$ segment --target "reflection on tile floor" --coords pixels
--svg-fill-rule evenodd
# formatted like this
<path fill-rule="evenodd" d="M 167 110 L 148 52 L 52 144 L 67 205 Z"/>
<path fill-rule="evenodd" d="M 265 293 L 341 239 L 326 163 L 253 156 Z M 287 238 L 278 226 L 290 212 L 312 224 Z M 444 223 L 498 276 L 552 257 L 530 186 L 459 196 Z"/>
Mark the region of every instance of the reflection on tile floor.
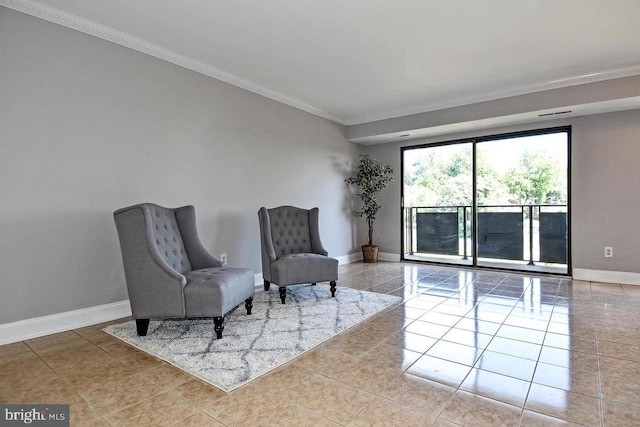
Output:
<path fill-rule="evenodd" d="M 377 264 L 355 263 L 341 266 L 339 285 L 401 296 L 403 302 L 231 393 L 225 393 L 169 365 L 128 346 L 101 332 L 106 323 L 0 347 L 0 403 L 70 403 L 72 426 L 146 425 L 241 426 L 273 425 L 348 426 L 549 426 L 554 425 L 611 426 L 640 426 L 640 286 L 582 282 L 560 277 L 547 277 L 414 264 L 381 262 Z"/>

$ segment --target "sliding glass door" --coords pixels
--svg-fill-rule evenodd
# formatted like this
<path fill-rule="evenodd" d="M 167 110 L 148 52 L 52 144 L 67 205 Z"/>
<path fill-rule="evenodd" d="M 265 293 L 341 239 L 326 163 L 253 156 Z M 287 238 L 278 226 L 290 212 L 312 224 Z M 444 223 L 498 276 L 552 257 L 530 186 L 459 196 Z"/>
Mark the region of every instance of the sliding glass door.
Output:
<path fill-rule="evenodd" d="M 403 259 L 565 274 L 569 274 L 569 154 L 570 128 L 557 128 L 533 132 L 503 135 L 414 147 L 402 148 L 403 198 Z"/>

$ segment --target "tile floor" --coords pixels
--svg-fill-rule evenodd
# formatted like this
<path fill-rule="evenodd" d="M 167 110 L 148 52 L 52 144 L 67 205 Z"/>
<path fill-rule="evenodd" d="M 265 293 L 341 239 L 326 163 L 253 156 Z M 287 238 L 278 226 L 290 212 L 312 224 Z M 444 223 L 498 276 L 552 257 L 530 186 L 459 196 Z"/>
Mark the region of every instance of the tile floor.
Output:
<path fill-rule="evenodd" d="M 72 425 L 179 426 L 430 426 L 640 426 L 640 287 L 573 281 L 569 279 L 400 263 L 354 264 L 341 266 L 339 285 L 402 296 L 403 302 L 228 395 L 101 332 L 102 324 L 0 347 L 0 403 L 70 403 Z"/>

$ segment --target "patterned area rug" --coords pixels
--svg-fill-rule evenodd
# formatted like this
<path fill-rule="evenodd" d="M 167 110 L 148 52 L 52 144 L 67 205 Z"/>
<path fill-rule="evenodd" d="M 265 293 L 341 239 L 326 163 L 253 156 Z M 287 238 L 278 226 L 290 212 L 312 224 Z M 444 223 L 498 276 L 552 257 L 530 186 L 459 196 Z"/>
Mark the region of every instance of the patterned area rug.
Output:
<path fill-rule="evenodd" d="M 345 288 L 337 288 L 335 299 L 330 297 L 329 285 L 299 285 L 287 287 L 286 305 L 281 304 L 277 288 L 273 286 L 270 292 L 257 291 L 253 303 L 252 315 L 247 316 L 243 303 L 227 316 L 222 340 L 216 340 L 212 319 L 150 321 L 147 337 L 137 337 L 134 321 L 108 326 L 104 331 L 221 389 L 228 392 L 279 366 L 399 301 L 400 297 Z"/>

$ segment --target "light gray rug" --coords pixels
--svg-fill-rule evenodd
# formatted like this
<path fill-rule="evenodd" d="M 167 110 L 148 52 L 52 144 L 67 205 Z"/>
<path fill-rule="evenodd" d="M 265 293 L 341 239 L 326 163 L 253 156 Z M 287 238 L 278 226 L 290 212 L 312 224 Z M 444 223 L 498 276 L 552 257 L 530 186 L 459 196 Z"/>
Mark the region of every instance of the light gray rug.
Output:
<path fill-rule="evenodd" d="M 335 299 L 330 297 L 329 285 L 299 285 L 287 287 L 286 305 L 281 304 L 277 288 L 273 285 L 270 292 L 257 291 L 253 303 L 252 315 L 247 316 L 243 303 L 226 317 L 222 340 L 216 340 L 212 319 L 151 321 L 147 337 L 137 337 L 134 321 L 108 326 L 104 331 L 221 389 L 228 392 L 279 366 L 399 301 L 400 297 L 345 288 L 337 288 Z"/>

